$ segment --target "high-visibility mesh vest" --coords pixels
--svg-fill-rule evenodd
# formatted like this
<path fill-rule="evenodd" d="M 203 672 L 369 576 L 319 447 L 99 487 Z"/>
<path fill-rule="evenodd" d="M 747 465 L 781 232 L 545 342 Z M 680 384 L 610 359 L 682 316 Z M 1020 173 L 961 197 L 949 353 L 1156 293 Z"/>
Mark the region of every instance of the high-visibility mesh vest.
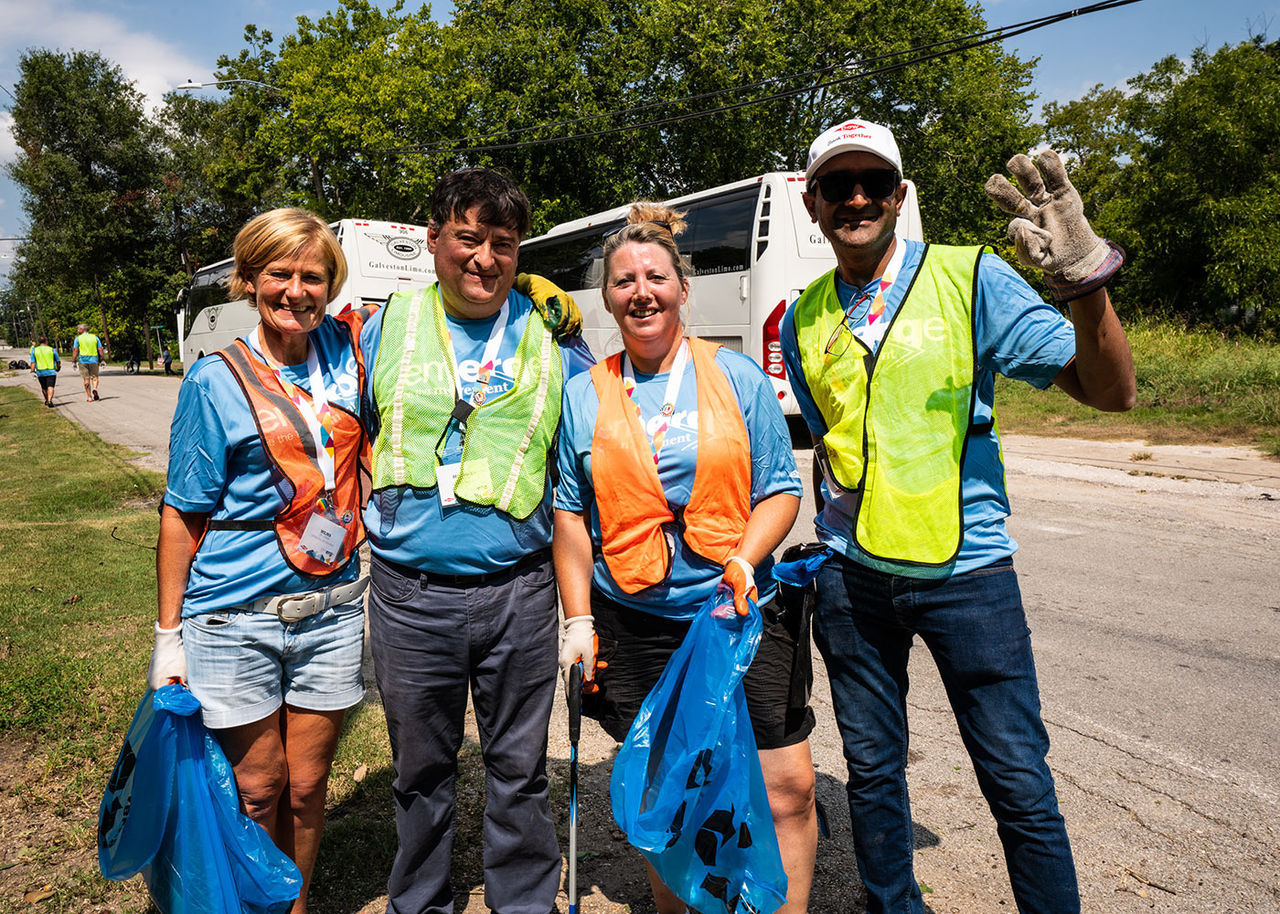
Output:
<path fill-rule="evenodd" d="M 622 384 L 620 352 L 591 368 L 591 375 L 599 403 L 592 444 L 592 483 L 602 531 L 602 553 L 612 578 L 623 591 L 631 594 L 664 581 L 670 571 L 671 558 L 662 526 L 675 520 L 660 482 L 649 439 Z M 697 384 L 698 432 L 694 481 L 689 502 L 682 514 L 684 542 L 697 554 L 722 566 L 738 548 L 750 514 L 751 468 L 750 442 L 740 408 L 729 381 L 714 359 L 720 346 L 692 336 L 688 339 Z"/>
<path fill-rule="evenodd" d="M 86 332 L 77 336 L 75 340 L 75 347 L 78 349 L 79 357 L 97 357 L 99 354 L 99 340 L 97 336 L 91 333 Z"/>
<path fill-rule="evenodd" d="M 373 484 L 375 491 L 397 485 L 429 490 L 436 486 L 437 450 L 457 399 L 456 370 L 448 353 L 446 317 L 436 283 L 426 289 L 393 295 L 386 306 L 373 377 L 381 428 L 373 449 Z M 547 459 L 560 420 L 563 368 L 559 348 L 544 322 L 531 313 L 517 347 L 513 388 L 477 407 L 468 417 L 455 495 L 472 504 L 491 506 L 522 520 L 530 516 L 545 499 Z"/>
<path fill-rule="evenodd" d="M 335 488 L 330 498 L 334 519 L 344 530 L 344 540 L 332 562 L 325 563 L 299 545 L 320 496 L 325 494 L 324 474 L 316 458 L 321 443 L 315 441 L 298 408 L 287 395 L 276 373 L 243 340 L 239 340 L 215 354 L 226 362 L 248 400 L 262 443 L 272 464 L 289 480 L 294 494 L 270 523 L 285 562 L 299 573 L 321 578 L 343 567 L 366 536 L 361 516 L 363 501 L 359 488 L 360 470 L 368 465 L 368 438 L 360 418 L 332 402 Z M 365 370 L 358 343 L 360 330 L 369 311 L 361 309 L 336 318 L 346 325 L 356 357 L 358 390 L 363 390 Z M 251 524 L 232 521 L 221 526 L 251 528 Z M 220 521 L 210 521 L 210 529 L 218 528 Z"/>
<path fill-rule="evenodd" d="M 920 266 L 875 355 L 855 336 L 838 356 L 827 351 L 844 318 L 832 271 L 808 286 L 793 311 L 802 372 L 828 430 L 823 439 L 826 468 L 835 484 L 858 498 L 852 541 L 871 558 L 925 566 L 942 566 L 956 558 L 963 538 L 961 467 L 972 421 L 975 362 L 973 307 L 978 259 L 987 248 L 926 245 Z"/>
<path fill-rule="evenodd" d="M 41 345 L 35 347 L 32 351 L 35 366 L 37 370 L 55 370 L 58 366 L 58 358 L 54 349 L 47 345 Z"/>

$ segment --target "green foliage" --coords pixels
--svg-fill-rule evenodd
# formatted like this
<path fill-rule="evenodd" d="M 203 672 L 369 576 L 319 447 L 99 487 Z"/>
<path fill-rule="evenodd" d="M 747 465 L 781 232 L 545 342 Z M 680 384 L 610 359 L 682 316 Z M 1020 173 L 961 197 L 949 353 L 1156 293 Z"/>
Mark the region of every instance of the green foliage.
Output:
<path fill-rule="evenodd" d="M 1002 430 L 1024 433 L 1106 438 L 1135 437 L 1154 443 L 1190 443 L 1210 441 L 1251 444 L 1280 457 L 1280 349 L 1274 344 L 1209 330 L 1188 330 L 1169 322 L 1138 320 L 1127 328 L 1137 374 L 1138 400 L 1130 413 L 1108 414 L 1084 407 L 1058 391 L 1039 392 L 1020 382 L 997 379 L 998 412 Z"/>
<path fill-rule="evenodd" d="M 667 196 L 741 179 L 764 171 L 803 167 L 809 141 L 828 125 L 858 114 L 893 125 L 899 136 L 909 174 L 920 186 L 930 237 L 943 240 L 989 237 L 1001 223 L 980 189 L 983 178 L 1035 139 L 1025 125 L 1030 67 L 990 46 L 876 75 L 869 72 L 903 58 L 911 48 L 984 28 L 978 11 L 961 0 L 931 3 L 870 0 L 725 0 L 714 5 L 686 0 L 643 0 L 633 3 L 586 0 L 550 5 L 530 0 L 468 0 L 458 4 L 453 25 L 442 39 L 457 50 L 446 56 L 459 64 L 468 120 L 449 133 L 493 134 L 496 143 L 602 131 L 599 136 L 468 156 L 464 164 L 498 164 L 518 176 L 534 201 L 555 201 L 556 219 L 585 214 L 641 196 Z M 538 123 L 596 117 L 551 131 L 528 130 Z M 754 104 L 709 115 L 701 112 L 739 102 Z M 640 126 L 661 118 L 685 118 L 664 125 Z"/>
<path fill-rule="evenodd" d="M 1280 330 L 1280 258 L 1275 257 L 1280 210 L 1280 43 L 1257 38 L 1209 53 L 1203 46 L 1192 54 L 1189 64 L 1170 56 L 1129 81 L 1130 95 L 1097 87 L 1080 101 L 1045 108 L 1047 139 L 1065 145 L 1079 162 L 1072 175 L 1086 195 L 1088 211 L 1100 232 L 1124 245 L 1130 260 L 1112 287 L 1121 314 L 1163 315 L 1197 325 L 1273 334 Z"/>
<path fill-rule="evenodd" d="M 30 223 L 29 238 L 18 247 L 19 259 L 10 278 L 10 297 L 45 302 L 60 325 L 85 320 L 107 340 L 127 319 L 140 326 L 151 323 L 149 290 L 144 284 L 145 271 L 134 268 L 151 257 L 158 242 L 153 212 L 158 182 L 157 132 L 144 116 L 141 97 L 116 66 L 94 53 L 30 50 L 19 61 L 20 78 L 14 93 L 13 130 L 20 154 L 8 171 L 23 191 L 23 207 Z"/>
<path fill-rule="evenodd" d="M 1044 106 L 1046 142 L 1070 162 L 1072 182 L 1084 198 L 1086 216 L 1096 222 L 1101 215 L 1101 201 L 1111 197 L 1124 164 L 1137 152 L 1137 140 L 1124 119 L 1130 104 L 1123 91 L 1116 88 L 1107 89 L 1098 83 L 1082 99 L 1060 104 L 1052 101 Z"/>

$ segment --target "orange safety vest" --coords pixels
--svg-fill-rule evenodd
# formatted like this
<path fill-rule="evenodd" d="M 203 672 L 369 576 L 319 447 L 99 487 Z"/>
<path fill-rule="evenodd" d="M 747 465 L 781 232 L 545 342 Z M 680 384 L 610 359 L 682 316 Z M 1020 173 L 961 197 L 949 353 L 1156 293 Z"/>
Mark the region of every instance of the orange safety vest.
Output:
<path fill-rule="evenodd" d="M 230 347 L 215 353 L 227 363 L 249 402 L 265 451 L 275 466 L 292 484 L 294 495 L 271 522 L 262 522 L 262 527 L 272 529 L 285 562 L 297 572 L 317 577 L 327 576 L 342 567 L 366 537 L 361 512 L 364 501 L 359 483 L 362 468 L 367 472 L 370 465 L 370 444 L 364 425 L 357 416 L 335 404 L 329 404 L 334 416 L 333 438 L 335 491 L 332 502 L 333 512 L 345 532 L 343 544 L 332 564 L 325 564 L 298 545 L 320 495 L 324 493 L 324 474 L 314 456 L 315 443 L 295 404 L 287 396 L 274 371 L 239 338 Z M 348 328 L 357 364 L 358 392 L 365 388 L 365 368 L 359 344 L 360 331 L 371 310 L 361 309 L 336 316 Z M 257 529 L 257 522 L 213 521 L 208 528 Z"/>
<path fill-rule="evenodd" d="M 662 526 L 676 520 L 659 480 L 650 442 L 622 382 L 621 352 L 592 367 L 591 375 L 599 403 L 592 443 L 592 480 L 602 532 L 602 552 L 613 580 L 625 593 L 634 593 L 664 581 L 670 572 L 671 555 Z M 715 363 L 716 344 L 692 337 L 688 338 L 697 385 L 698 429 L 695 475 L 689 502 L 682 514 L 684 542 L 699 555 L 722 566 L 738 548 L 750 513 L 751 466 L 750 447 L 741 410 L 727 377 Z"/>

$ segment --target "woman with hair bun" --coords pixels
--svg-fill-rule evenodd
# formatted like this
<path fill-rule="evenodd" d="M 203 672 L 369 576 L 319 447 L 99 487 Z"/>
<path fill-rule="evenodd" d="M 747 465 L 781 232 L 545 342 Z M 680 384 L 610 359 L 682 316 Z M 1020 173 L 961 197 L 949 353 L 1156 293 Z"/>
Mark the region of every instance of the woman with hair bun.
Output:
<path fill-rule="evenodd" d="M 601 285 L 605 306 L 618 325 L 625 349 L 565 383 L 554 528 L 554 559 L 565 619 L 560 660 L 564 670 L 581 658 L 589 685 L 582 709 L 622 742 L 646 697 L 687 631 L 696 611 L 722 584 L 732 589 L 738 612 L 751 612 L 747 597 L 758 601 L 765 632 L 743 683 L 788 883 L 787 914 L 806 911 L 817 841 L 813 770 L 807 737 L 815 722 L 807 701 L 811 675 L 807 620 L 780 617 L 771 557 L 796 519 L 802 490 L 785 421 L 769 379 L 749 357 L 686 334 L 682 310 L 688 300 L 690 270 L 676 243 L 685 226 L 684 215 L 662 204 L 636 202 L 624 227 L 604 239 Z M 686 906 L 648 869 L 658 914 L 684 914 Z"/>
<path fill-rule="evenodd" d="M 182 382 L 171 431 L 167 485 L 161 512 L 157 562 L 158 612 L 148 683 L 153 688 L 184 680 L 201 704 L 204 724 L 214 732 L 233 767 L 242 805 L 301 870 L 303 885 L 292 914 L 303 913 L 323 826 L 327 780 L 346 709 L 361 701 L 364 586 L 356 550 L 364 538 L 359 489 L 360 464 L 367 463 L 368 441 L 358 413 L 364 370 L 357 345 L 365 311 L 329 317 L 326 309 L 346 281 L 347 263 L 331 228 L 317 216 L 302 209 L 276 209 L 253 218 L 236 235 L 231 297 L 247 299 L 260 315 L 256 329 L 215 355 L 195 362 Z"/>

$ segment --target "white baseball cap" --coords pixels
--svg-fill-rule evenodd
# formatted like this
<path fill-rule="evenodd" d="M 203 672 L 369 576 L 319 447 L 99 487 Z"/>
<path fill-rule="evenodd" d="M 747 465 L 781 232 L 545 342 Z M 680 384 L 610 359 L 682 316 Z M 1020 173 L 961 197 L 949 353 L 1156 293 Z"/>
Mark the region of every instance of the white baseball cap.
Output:
<path fill-rule="evenodd" d="M 820 167 L 831 158 L 845 152 L 862 151 L 874 154 L 891 164 L 901 177 L 903 171 L 900 152 L 893 134 L 887 127 L 864 120 L 852 119 L 826 129 L 810 146 L 806 171 L 806 184 L 810 182 Z"/>

